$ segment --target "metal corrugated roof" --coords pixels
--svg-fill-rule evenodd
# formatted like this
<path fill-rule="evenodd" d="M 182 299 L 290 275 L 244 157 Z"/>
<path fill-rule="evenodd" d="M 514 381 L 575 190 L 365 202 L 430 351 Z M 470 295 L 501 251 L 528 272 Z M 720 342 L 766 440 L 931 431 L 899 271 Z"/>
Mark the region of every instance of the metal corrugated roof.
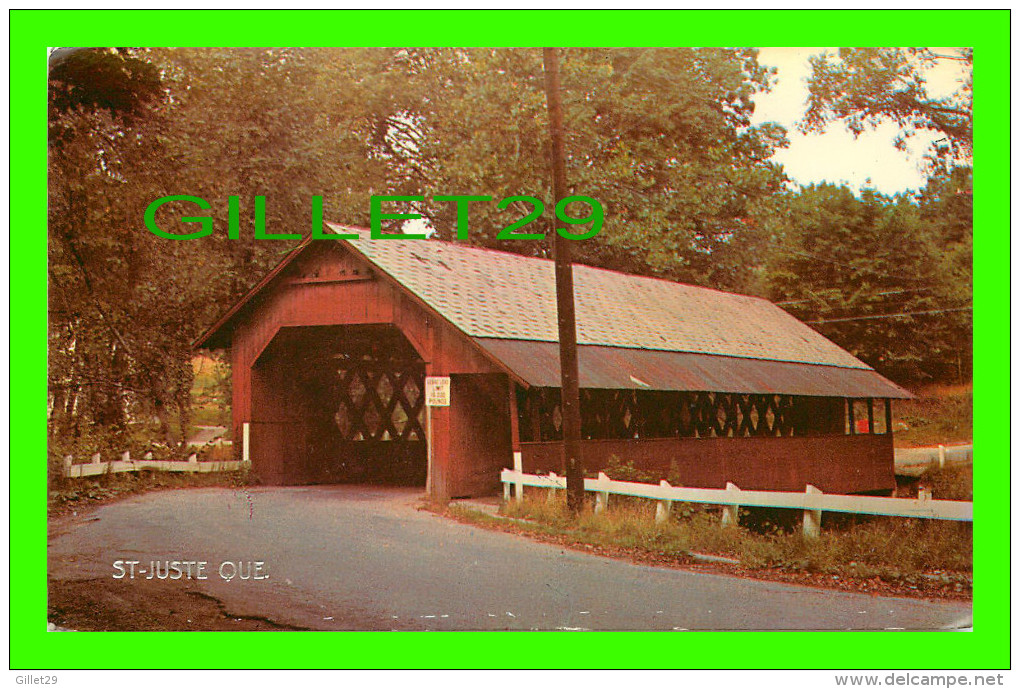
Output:
<path fill-rule="evenodd" d="M 638 389 L 684 391 L 707 391 L 752 394 L 780 394 L 859 398 L 883 398 L 906 399 L 913 397 L 910 393 L 889 381 L 873 370 L 691 353 L 587 345 L 578 347 L 580 387 L 603 389 Z M 557 343 L 487 338 L 472 339 L 530 385 L 538 387 L 560 387 L 559 349 Z"/>
<path fill-rule="evenodd" d="M 679 352 L 824 365 L 867 370 L 871 368 L 777 306 L 763 299 L 575 264 L 574 273 L 578 344 Z M 332 225 L 336 232 L 357 232 L 362 238 L 346 242 L 471 337 L 550 342 L 558 341 L 553 261 L 434 240 L 370 239 L 363 229 Z"/>

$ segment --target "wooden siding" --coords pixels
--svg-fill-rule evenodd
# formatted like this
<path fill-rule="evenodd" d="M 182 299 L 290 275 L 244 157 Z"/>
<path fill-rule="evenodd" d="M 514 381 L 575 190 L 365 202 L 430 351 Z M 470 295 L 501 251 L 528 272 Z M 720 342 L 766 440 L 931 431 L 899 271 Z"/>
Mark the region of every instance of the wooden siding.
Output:
<path fill-rule="evenodd" d="M 512 451 L 508 387 L 509 383 L 506 374 L 468 374 L 451 376 L 451 401 L 458 401 L 451 406 L 451 452 L 457 460 L 454 464 L 457 473 L 452 484 L 457 487 L 453 497 L 484 495 L 496 492 L 500 485 L 499 475 L 502 468 L 512 464 Z"/>
<path fill-rule="evenodd" d="M 592 440 L 582 441 L 582 455 L 586 473 L 603 471 L 615 478 L 607 469 L 613 460 L 633 462 L 636 469 L 685 487 L 724 488 L 728 481 L 745 490 L 803 491 L 808 483 L 827 493 L 852 493 L 887 492 L 894 489 L 892 434 L 878 435 L 846 435 L 799 437 L 687 438 L 658 439 Z M 562 473 L 562 442 L 522 442 L 523 471 L 533 474 L 553 472 Z"/>
<path fill-rule="evenodd" d="M 314 435 L 309 429 L 307 404 L 313 403 L 309 396 L 287 388 L 285 377 L 259 368 L 259 359 L 282 329 L 315 326 L 358 325 L 395 325 L 423 360 L 426 375 L 491 374 L 500 370 L 472 341 L 374 271 L 362 258 L 340 254 L 335 247 L 310 247 L 257 296 L 235 328 L 232 340 L 233 423 L 234 437 L 240 437 L 243 422 L 253 423 L 253 465 L 261 480 L 268 483 L 303 482 L 313 479 L 296 468 L 286 469 L 279 458 L 305 453 Z M 470 471 L 456 464 L 470 461 L 470 455 L 457 451 L 449 436 L 468 437 L 451 425 L 451 409 L 437 408 L 433 410 L 433 486 L 436 497 L 465 494 L 465 488 L 455 485 L 461 476 L 471 484 Z M 454 407 L 478 403 L 469 385 L 464 399 L 453 398 Z M 467 405 L 457 418 L 460 425 L 474 426 Z M 259 461 L 259 443 L 275 458 L 270 462 Z M 302 353 L 295 347 L 294 360 L 299 361 Z M 465 448 L 472 442 L 459 440 Z"/>

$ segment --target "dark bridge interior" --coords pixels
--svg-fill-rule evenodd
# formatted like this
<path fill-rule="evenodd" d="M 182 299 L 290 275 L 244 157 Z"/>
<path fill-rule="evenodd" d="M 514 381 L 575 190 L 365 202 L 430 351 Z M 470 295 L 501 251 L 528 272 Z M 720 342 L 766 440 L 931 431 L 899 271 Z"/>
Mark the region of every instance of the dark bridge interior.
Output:
<path fill-rule="evenodd" d="M 424 362 L 397 327 L 388 325 L 360 325 L 352 326 L 283 327 L 258 360 L 253 370 L 252 449 L 258 461 L 255 468 L 262 482 L 280 484 L 335 483 L 349 482 L 400 485 L 425 485 L 426 470 L 426 438 L 424 426 Z"/>

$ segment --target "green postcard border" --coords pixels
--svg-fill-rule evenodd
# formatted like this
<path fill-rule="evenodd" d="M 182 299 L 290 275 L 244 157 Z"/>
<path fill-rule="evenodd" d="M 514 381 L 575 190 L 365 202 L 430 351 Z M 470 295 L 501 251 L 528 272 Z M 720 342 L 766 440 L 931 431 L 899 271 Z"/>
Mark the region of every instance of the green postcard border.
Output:
<path fill-rule="evenodd" d="M 37 11 L 11 11 L 11 363 L 11 369 L 10 536 L 10 663 L 12 668 L 439 668 L 534 667 L 805 668 L 1009 668 L 1009 432 L 1009 200 L 1009 11 L 402 11 Z M 559 634 L 536 655 L 534 633 L 332 633 L 242 634 L 234 632 L 200 632 L 198 639 L 173 632 L 46 633 L 46 625 L 46 273 L 46 47 L 77 45 L 392 45 L 400 43 L 442 45 L 804 45 L 807 41 L 832 45 L 942 45 L 975 47 L 975 222 L 975 442 L 981 456 L 976 472 L 974 632 L 961 634 L 906 632 L 892 639 L 882 634 L 745 632 L 740 639 L 709 633 L 674 635 L 658 632 Z"/>

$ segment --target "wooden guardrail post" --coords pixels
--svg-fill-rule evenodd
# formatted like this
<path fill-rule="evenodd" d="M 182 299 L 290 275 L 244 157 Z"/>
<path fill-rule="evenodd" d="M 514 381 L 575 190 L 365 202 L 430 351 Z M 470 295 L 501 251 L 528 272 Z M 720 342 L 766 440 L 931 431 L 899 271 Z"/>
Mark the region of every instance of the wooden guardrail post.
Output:
<path fill-rule="evenodd" d="M 94 464 L 100 464 L 101 462 L 101 453 L 97 452 L 91 458 L 91 463 Z"/>
<path fill-rule="evenodd" d="M 198 460 L 197 454 L 193 453 L 192 454 L 188 456 L 187 460 L 189 464 L 197 464 Z"/>
<path fill-rule="evenodd" d="M 514 470 L 517 475 L 517 479 L 514 488 L 514 495 L 515 499 L 518 503 L 523 500 L 524 492 L 524 485 L 522 477 L 523 472 L 522 463 L 522 452 L 513 452 Z"/>
<path fill-rule="evenodd" d="M 244 422 L 242 426 L 242 460 L 245 464 L 250 462 L 250 422 Z"/>
<path fill-rule="evenodd" d="M 505 503 L 509 503 L 511 496 L 511 487 L 509 482 L 503 481 L 503 499 Z"/>
<path fill-rule="evenodd" d="M 944 469 L 946 464 L 946 449 L 944 445 L 940 444 L 938 447 L 938 463 L 939 469 Z"/>
<path fill-rule="evenodd" d="M 69 477 L 71 476 L 72 467 L 73 463 L 73 455 L 66 455 L 63 459 L 63 472 L 64 476 Z"/>
<path fill-rule="evenodd" d="M 658 500 L 656 507 L 655 519 L 656 523 L 663 523 L 668 520 L 672 509 L 672 500 Z M 659 486 L 665 488 L 671 488 L 669 482 L 665 480 L 661 480 Z"/>
<path fill-rule="evenodd" d="M 822 512 L 822 510 L 817 510 L 805 509 L 803 513 L 803 535 L 810 538 L 816 538 L 820 536 Z M 810 494 L 822 494 L 821 490 L 811 484 L 807 484 L 805 493 Z"/>
<path fill-rule="evenodd" d="M 723 506 L 721 524 L 723 527 L 736 526 L 739 524 L 739 504 L 736 503 Z M 725 490 L 734 494 L 732 498 L 736 499 L 740 490 L 734 483 L 727 482 Z"/>
<path fill-rule="evenodd" d="M 606 490 L 598 490 L 596 496 L 595 513 L 597 514 L 605 511 L 608 505 L 608 496 L 609 498 L 608 486 L 606 486 Z M 608 476 L 602 472 L 599 472 L 597 482 L 600 486 L 603 484 L 607 484 L 610 480 Z"/>
<path fill-rule="evenodd" d="M 556 499 L 557 490 L 555 482 L 558 477 L 555 472 L 549 472 L 549 479 L 552 484 L 549 489 L 547 495 L 547 503 L 554 503 Z"/>

